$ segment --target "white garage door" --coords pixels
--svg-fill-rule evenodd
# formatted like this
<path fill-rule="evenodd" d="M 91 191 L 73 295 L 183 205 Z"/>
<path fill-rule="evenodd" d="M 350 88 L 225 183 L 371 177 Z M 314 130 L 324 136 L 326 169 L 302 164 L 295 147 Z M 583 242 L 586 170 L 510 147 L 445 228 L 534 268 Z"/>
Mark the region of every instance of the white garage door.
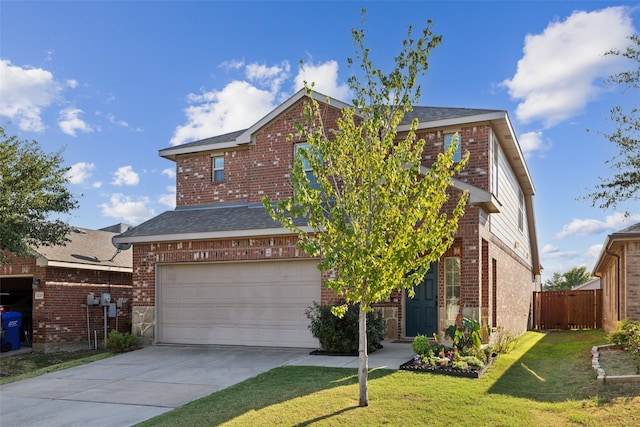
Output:
<path fill-rule="evenodd" d="M 300 261 L 275 261 L 211 264 L 162 265 L 158 267 L 159 312 L 158 317 L 158 342 L 168 343 L 300 347 L 317 347 L 318 343 L 308 329 L 309 322 L 304 311 L 315 301 L 320 301 L 320 274 L 316 267 L 317 261 Z"/>

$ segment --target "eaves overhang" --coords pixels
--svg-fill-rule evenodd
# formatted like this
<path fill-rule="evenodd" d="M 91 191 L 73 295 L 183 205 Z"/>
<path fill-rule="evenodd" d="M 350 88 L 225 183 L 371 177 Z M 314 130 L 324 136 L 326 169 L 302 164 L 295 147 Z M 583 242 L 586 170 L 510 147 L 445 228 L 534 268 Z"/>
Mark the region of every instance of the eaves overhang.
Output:
<path fill-rule="evenodd" d="M 593 276 L 598 276 L 602 274 L 603 270 L 603 265 L 607 257 L 611 256 L 611 251 L 617 247 L 617 245 L 622 244 L 628 241 L 640 241 L 640 233 L 615 233 L 608 235 L 603 245 L 592 272 Z"/>
<path fill-rule="evenodd" d="M 133 267 L 124 267 L 101 264 L 92 264 L 76 263 L 61 261 L 49 260 L 41 255 L 36 258 L 36 265 L 39 267 L 51 267 L 75 269 L 85 270 L 106 271 L 128 273 L 133 273 Z"/>
<path fill-rule="evenodd" d="M 197 240 L 206 240 L 238 238 L 260 237 L 284 235 L 295 235 L 298 234 L 286 228 L 280 227 L 275 228 L 259 229 L 228 230 L 205 232 L 181 233 L 164 234 L 129 236 L 119 236 L 114 238 L 115 243 L 146 243 Z M 299 230 L 310 233 L 315 231 L 311 226 L 301 226 Z"/>

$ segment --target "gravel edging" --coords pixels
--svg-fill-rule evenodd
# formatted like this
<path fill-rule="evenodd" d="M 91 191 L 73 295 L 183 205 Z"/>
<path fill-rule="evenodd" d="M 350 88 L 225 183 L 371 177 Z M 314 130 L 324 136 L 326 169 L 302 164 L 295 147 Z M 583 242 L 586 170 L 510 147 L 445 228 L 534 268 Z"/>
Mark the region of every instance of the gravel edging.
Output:
<path fill-rule="evenodd" d="M 598 383 L 602 384 L 606 382 L 609 383 L 623 383 L 640 382 L 640 375 L 616 375 L 618 376 L 610 375 L 608 376 L 600 365 L 599 361 L 600 351 L 601 348 L 607 348 L 616 347 L 616 344 L 606 344 L 608 345 L 593 346 L 591 351 L 592 353 L 592 365 L 593 369 L 597 371 L 597 379 Z"/>

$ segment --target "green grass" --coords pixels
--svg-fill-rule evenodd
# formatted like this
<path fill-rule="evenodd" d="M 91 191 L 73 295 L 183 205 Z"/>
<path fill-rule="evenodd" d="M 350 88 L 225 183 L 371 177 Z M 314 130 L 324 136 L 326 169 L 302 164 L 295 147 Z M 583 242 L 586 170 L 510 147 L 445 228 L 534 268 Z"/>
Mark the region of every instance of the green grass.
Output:
<path fill-rule="evenodd" d="M 100 360 L 113 356 L 115 353 L 105 352 L 97 353 L 94 351 L 80 351 L 76 352 L 50 353 L 27 353 L 8 356 L 0 359 L 0 385 L 35 377 L 45 374 Z"/>
<path fill-rule="evenodd" d="M 359 408 L 356 370 L 313 367 L 283 367 L 275 369 L 145 422 L 139 426 L 173 426 L 178 425 L 201 426 L 223 425 L 234 426 L 381 425 L 459 425 L 515 426 L 530 425 L 559 426 L 618 426 L 635 425 L 640 417 L 640 386 L 633 384 L 599 385 L 591 365 L 590 347 L 607 342 L 603 331 L 569 331 L 544 334 L 530 331 L 520 338 L 517 347 L 509 354 L 501 355 L 481 379 L 456 378 L 432 374 L 405 371 L 373 370 L 369 377 L 369 407 Z"/>

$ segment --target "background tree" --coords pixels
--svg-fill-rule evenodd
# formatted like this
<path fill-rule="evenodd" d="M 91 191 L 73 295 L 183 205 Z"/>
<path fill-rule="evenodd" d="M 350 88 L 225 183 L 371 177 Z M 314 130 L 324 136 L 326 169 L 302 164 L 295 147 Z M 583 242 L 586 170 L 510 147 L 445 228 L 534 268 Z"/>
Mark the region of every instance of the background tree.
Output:
<path fill-rule="evenodd" d="M 640 199 L 640 112 L 636 101 L 631 109 L 626 110 L 621 106 L 616 106 L 610 110 L 610 118 L 615 124 L 615 129 L 611 134 L 603 133 L 606 138 L 616 145 L 619 151 L 615 157 L 606 162 L 614 172 L 612 177 L 606 178 L 600 177 L 600 182 L 587 197 L 592 199 L 592 204 L 601 208 L 614 208 L 621 202 Z M 612 75 L 608 78 L 607 82 L 620 86 L 624 92 L 632 92 L 640 88 L 640 37 L 634 35 L 629 37 L 631 43 L 624 52 L 613 50 L 606 54 L 620 56 L 632 61 L 631 70 Z"/>
<path fill-rule="evenodd" d="M 592 279 L 592 275 L 588 272 L 586 266 L 574 267 L 570 270 L 563 273 L 554 273 L 552 278 L 544 282 L 543 290 L 569 290 Z"/>
<path fill-rule="evenodd" d="M 42 246 L 61 245 L 68 241 L 67 236 L 71 229 L 69 225 L 59 219 L 54 218 L 54 214 L 66 214 L 77 207 L 77 202 L 66 187 L 68 180 L 66 176 L 68 169 L 61 166 L 63 160 L 59 152 L 54 154 L 44 153 L 36 141 L 21 141 L 15 136 L 8 136 L 5 132 L 4 128 L 0 127 L 0 250 L 10 252 L 19 257 L 31 256 L 33 246 Z M 0 252 L 0 261 L 6 261 L 5 253 Z"/>
<path fill-rule="evenodd" d="M 420 88 L 415 79 L 427 70 L 429 52 L 441 42 L 441 37 L 432 35 L 430 20 L 419 39 L 413 40 L 411 27 L 392 71 L 388 75 L 373 67 L 369 59 L 370 50 L 364 46 L 365 30 L 352 30 L 358 60 L 364 81 L 355 75 L 349 79 L 349 85 L 355 96 L 353 107 L 343 109 L 335 131 L 328 131 L 334 124 L 323 126 L 323 110 L 311 89 L 307 88 L 308 101 L 305 107 L 305 122 L 297 124 L 297 134 L 289 137 L 309 143 L 309 148 L 299 151 L 294 161 L 292 173 L 293 196 L 274 205 L 265 197 L 262 202 L 269 213 L 286 227 L 298 233 L 298 244 L 309 255 L 323 258 L 318 267 L 323 272 L 336 272 L 324 284 L 349 303 L 359 304 L 359 406 L 368 406 L 368 360 L 366 334 L 366 313 L 372 309 L 372 304 L 389 298 L 392 291 L 406 289 L 413 296 L 413 287 L 419 285 L 432 262 L 437 261 L 453 241 L 459 217 L 463 215 L 467 197 L 466 193 L 462 193 L 453 212 L 447 215 L 442 207 L 449 198 L 447 190 L 451 183 L 451 177 L 460 172 L 466 163 L 468 156 L 458 163 L 453 163 L 454 143 L 446 153 L 441 153 L 429 168 L 420 167 L 425 140 L 417 139 L 415 132 L 418 123 L 415 119 L 406 134 L 398 135 L 397 128 L 406 113 L 419 98 Z M 294 224 L 294 218 L 306 218 L 314 233 L 306 233 Z M 333 313 L 342 316 L 347 306 L 338 306 Z M 305 173 L 307 167 L 313 171 L 313 183 Z M 348 62 L 351 68 L 354 61 L 350 58 Z"/>

